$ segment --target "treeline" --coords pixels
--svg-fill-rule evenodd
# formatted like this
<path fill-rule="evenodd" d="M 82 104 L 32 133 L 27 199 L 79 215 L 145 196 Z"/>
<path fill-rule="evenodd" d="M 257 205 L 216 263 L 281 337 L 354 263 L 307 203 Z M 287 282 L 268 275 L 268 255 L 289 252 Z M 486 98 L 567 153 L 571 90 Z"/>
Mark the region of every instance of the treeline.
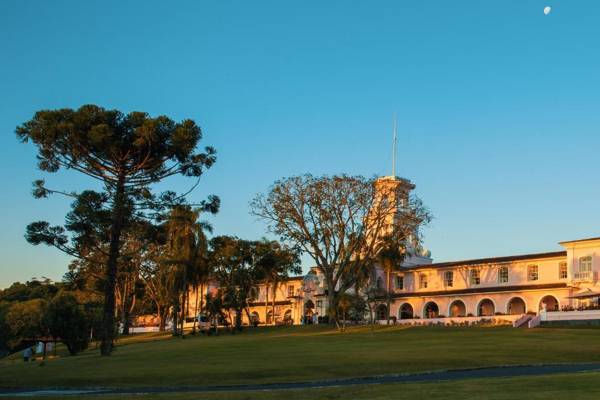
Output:
<path fill-rule="evenodd" d="M 225 320 L 235 329 L 242 330 L 242 313 L 250 317 L 248 309 L 253 290 L 257 290 L 259 284 L 265 284 L 272 300 L 269 306 L 275 307 L 275 291 L 279 283 L 291 274 L 301 273 L 298 251 L 273 240 L 250 241 L 228 236 L 218 236 L 208 240 L 204 232 L 210 227 L 204 222 L 199 221 L 199 212 L 185 206 L 178 206 L 173 209 L 161 226 L 155 227 L 161 233 L 154 242 L 149 242 L 141 249 L 137 240 L 131 237 L 125 247 L 138 249 L 131 256 L 125 257 L 118 263 L 115 316 L 119 323 L 115 328 L 125 335 L 129 334 L 131 322 L 138 315 L 156 314 L 159 319 L 159 330 L 164 331 L 170 320 L 174 335 L 182 335 L 186 316 L 203 312 L 213 320 Z M 3 327 L 0 347 L 6 352 L 18 350 L 39 340 L 62 341 L 73 355 L 87 347 L 90 340 L 101 340 L 103 292 L 103 260 L 89 257 L 84 260 L 78 259 L 72 263 L 62 282 L 57 283 L 33 280 L 24 284 L 16 283 L 0 292 L 0 323 Z M 218 290 L 203 296 L 210 281 L 216 283 Z M 190 304 L 189 293 L 195 293 L 195 304 Z"/>
<path fill-rule="evenodd" d="M 174 334 L 181 334 L 190 291 L 199 291 L 211 279 L 217 280 L 220 290 L 199 307 L 231 319 L 236 314 L 238 320 L 230 323 L 239 326 L 252 288 L 262 281 L 274 292 L 278 281 L 290 273 L 299 272 L 299 254 L 304 253 L 311 257 L 327 289 L 328 319 L 339 325 L 358 298 L 382 299 L 381 293 L 371 297 L 376 264 L 382 265 L 386 273 L 385 286 L 375 288 L 384 291 L 389 313 L 391 271 L 407 256 L 420 251 L 419 226 L 428 222 L 431 217 L 418 198 L 409 194 L 414 185 L 399 178 L 368 179 L 358 176 L 296 176 L 276 181 L 267 193 L 259 195 L 250 203 L 251 213 L 268 224 L 269 230 L 280 238 L 281 242 L 251 242 L 232 237 L 218 237 L 208 240 L 206 233 L 212 229 L 200 216 L 219 212 L 220 199 L 212 194 L 203 200 L 192 199 L 192 193 L 199 185 L 201 176 L 216 162 L 216 150 L 209 146 L 198 150 L 202 135 L 200 128 L 191 120 L 176 122 L 165 116 L 152 117 L 142 112 L 123 113 L 87 104 L 77 109 L 42 110 L 16 129 L 18 140 L 36 145 L 38 169 L 49 174 L 69 169 L 88 179 L 91 189 L 77 191 L 49 187 L 44 180 L 34 181 L 33 196 L 43 199 L 51 195 L 67 196 L 72 202 L 64 224 L 54 226 L 43 220 L 27 225 L 25 238 L 34 245 L 45 244 L 56 248 L 74 258 L 64 282 L 74 293 L 85 293 L 84 297 L 73 295 L 81 313 L 73 311 L 74 318 L 85 314 L 89 336 L 99 338 L 101 355 L 111 355 L 119 324 L 127 334 L 132 313 L 156 312 L 160 319 L 160 328 L 165 329 L 167 319 L 172 319 Z M 170 177 L 188 178 L 193 180 L 188 190 L 178 193 L 171 190 L 158 191 Z M 39 335 L 51 334 L 47 325 L 40 325 Z M 75 302 L 63 296 L 60 301 L 71 306 Z"/>
<path fill-rule="evenodd" d="M 70 354 L 75 354 L 87 348 L 93 327 L 98 325 L 98 305 L 87 301 L 84 295 L 70 290 L 68 283 L 54 283 L 47 279 L 43 281 L 34 280 L 23 283 L 15 283 L 6 289 L 0 291 L 0 354 L 5 354 L 35 344 L 38 340 L 49 341 L 60 341 L 65 344 Z"/>

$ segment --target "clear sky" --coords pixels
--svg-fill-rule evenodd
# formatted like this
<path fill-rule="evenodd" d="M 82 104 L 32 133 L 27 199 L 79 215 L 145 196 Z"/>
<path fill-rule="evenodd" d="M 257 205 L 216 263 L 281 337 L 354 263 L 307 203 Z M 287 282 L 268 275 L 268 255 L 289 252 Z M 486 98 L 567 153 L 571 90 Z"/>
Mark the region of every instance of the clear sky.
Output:
<path fill-rule="evenodd" d="M 65 199 L 35 200 L 30 195 L 31 181 L 43 175 L 35 169 L 35 148 L 17 142 L 13 129 L 40 109 L 70 107 L 93 103 L 127 112 L 134 110 L 196 120 L 204 130 L 204 143 L 217 147 L 218 163 L 207 173 L 194 199 L 213 193 L 222 197 L 222 211 L 212 220 L 216 234 L 234 234 L 251 240 L 265 235 L 265 226 L 248 214 L 248 201 L 278 178 L 300 173 L 382 175 L 391 173 L 391 114 L 398 112 L 398 173 L 416 183 L 418 194 L 436 217 L 423 236 L 436 261 L 558 250 L 558 241 L 600 235 L 600 2 L 596 0 L 432 1 L 180 1 L 38 1 L 4 0 L 0 4 L 0 129 L 1 227 L 0 288 L 14 281 L 46 276 L 59 280 L 69 261 L 55 249 L 31 246 L 22 238 L 27 223 L 42 219 L 61 224 L 70 204 Z M 86 187 L 87 180 L 72 174 L 60 173 L 46 177 L 50 186 L 68 189 Z M 172 187 L 183 190 L 181 181 L 172 181 Z M 553 7 L 549 16 L 542 12 L 547 4 Z"/>

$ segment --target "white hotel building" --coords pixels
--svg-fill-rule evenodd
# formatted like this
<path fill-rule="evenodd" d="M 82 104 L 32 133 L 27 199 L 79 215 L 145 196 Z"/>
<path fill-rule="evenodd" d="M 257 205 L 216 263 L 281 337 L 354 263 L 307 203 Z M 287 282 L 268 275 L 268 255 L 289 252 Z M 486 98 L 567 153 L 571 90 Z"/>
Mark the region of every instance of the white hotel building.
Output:
<path fill-rule="evenodd" d="M 600 311 L 586 310 L 594 307 L 600 294 L 600 284 L 598 280 L 600 268 L 600 237 L 560 242 L 564 250 L 544 253 L 517 255 L 437 263 L 433 263 L 427 251 L 407 259 L 393 272 L 390 289 L 392 298 L 390 313 L 395 323 L 459 323 L 485 319 L 504 320 L 519 325 L 532 320 L 533 325 L 553 320 L 600 320 Z M 259 287 L 250 308 L 250 317 L 262 323 L 311 323 L 317 320 L 314 315 L 324 316 L 327 312 L 326 288 L 318 270 L 314 267 L 307 276 L 290 278 L 278 287 L 274 315 L 269 300 L 269 306 L 265 305 L 265 287 Z M 397 199 L 407 196 L 414 186 L 410 181 L 395 177 L 379 178 L 378 183 L 393 185 L 397 192 Z M 387 322 L 386 301 L 382 299 L 375 307 L 377 320 Z M 385 290 L 386 277 L 382 268 L 376 268 L 373 284 Z M 244 315 L 244 322 L 248 323 L 248 318 Z"/>

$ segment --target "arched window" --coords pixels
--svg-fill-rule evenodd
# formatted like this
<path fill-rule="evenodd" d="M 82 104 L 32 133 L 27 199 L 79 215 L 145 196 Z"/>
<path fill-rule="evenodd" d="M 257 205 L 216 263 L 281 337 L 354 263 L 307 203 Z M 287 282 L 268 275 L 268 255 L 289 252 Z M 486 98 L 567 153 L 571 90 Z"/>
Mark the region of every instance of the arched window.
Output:
<path fill-rule="evenodd" d="M 413 309 L 412 305 L 408 303 L 404 303 L 400 308 L 399 313 L 399 318 L 402 319 L 413 319 L 414 315 L 413 313 Z"/>
<path fill-rule="evenodd" d="M 539 306 L 539 310 L 554 311 L 558 311 L 559 309 L 559 303 L 555 296 L 549 295 L 545 295 L 540 301 Z"/>
<path fill-rule="evenodd" d="M 377 307 L 376 312 L 376 319 L 379 320 L 386 320 L 387 318 L 387 309 L 386 305 L 382 304 L 381 304 Z"/>
<path fill-rule="evenodd" d="M 383 282 L 381 278 L 382 277 L 378 277 L 376 280 L 376 288 L 378 289 L 382 289 L 383 287 Z"/>
<path fill-rule="evenodd" d="M 283 319 L 283 323 L 287 325 L 293 325 L 292 311 L 288 309 L 288 310 L 285 311 Z"/>
<path fill-rule="evenodd" d="M 525 302 L 522 298 L 518 297 L 513 297 L 507 304 L 507 314 L 512 315 L 526 314 L 526 306 Z"/>
<path fill-rule="evenodd" d="M 423 310 L 423 318 L 437 318 L 439 315 L 439 309 L 438 305 L 434 302 L 427 302 Z"/>
<path fill-rule="evenodd" d="M 451 304 L 450 303 L 448 316 L 453 317 L 462 317 L 466 316 L 466 307 L 463 301 L 459 300 L 455 300 Z"/>
<path fill-rule="evenodd" d="M 587 280 L 591 279 L 592 275 L 592 256 L 579 257 L 579 262 L 578 269 L 574 276 L 575 279 Z"/>
<path fill-rule="evenodd" d="M 590 272 L 592 269 L 592 257 L 590 256 L 584 256 L 586 257 L 581 257 L 579 260 L 579 271 L 582 272 Z"/>
<path fill-rule="evenodd" d="M 259 296 L 258 289 L 255 287 L 254 287 L 250 289 L 250 291 L 249 296 L 251 301 L 257 301 Z"/>
<path fill-rule="evenodd" d="M 479 302 L 477 312 L 477 316 L 493 316 L 495 313 L 495 307 L 493 302 L 489 299 L 484 299 Z"/>

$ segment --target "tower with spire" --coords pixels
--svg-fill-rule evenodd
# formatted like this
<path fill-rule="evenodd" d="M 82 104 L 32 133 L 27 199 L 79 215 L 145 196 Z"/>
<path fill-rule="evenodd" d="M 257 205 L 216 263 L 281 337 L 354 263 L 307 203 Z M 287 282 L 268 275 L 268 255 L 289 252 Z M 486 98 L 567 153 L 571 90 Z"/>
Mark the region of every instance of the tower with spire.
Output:
<path fill-rule="evenodd" d="M 415 189 L 415 185 L 410 180 L 397 176 L 396 168 L 397 146 L 397 124 L 396 115 L 394 112 L 393 125 L 392 162 L 392 175 L 377 178 L 374 183 L 376 192 L 380 196 L 389 204 L 393 205 L 389 216 L 390 220 L 387 224 L 393 228 L 397 223 L 404 207 L 409 207 L 411 191 Z M 407 266 L 421 264 L 427 264 L 431 263 L 430 252 L 426 249 L 420 247 L 416 242 L 416 240 L 412 240 L 411 257 L 406 258 L 403 265 Z M 413 236 L 415 238 L 419 235 L 416 231 Z"/>

